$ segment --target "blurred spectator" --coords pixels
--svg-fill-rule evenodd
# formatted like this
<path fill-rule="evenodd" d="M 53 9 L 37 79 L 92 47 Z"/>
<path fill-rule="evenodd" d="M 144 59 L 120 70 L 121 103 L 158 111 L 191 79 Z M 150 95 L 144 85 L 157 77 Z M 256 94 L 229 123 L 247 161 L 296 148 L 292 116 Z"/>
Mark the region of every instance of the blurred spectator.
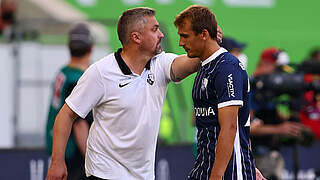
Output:
<path fill-rule="evenodd" d="M 14 23 L 16 10 L 17 8 L 16 1 L 14 0 L 0 0 L 0 34 L 4 34 L 8 27 Z"/>
<path fill-rule="evenodd" d="M 320 94 L 319 90 L 309 90 L 311 91 L 306 91 L 304 94 L 304 99 L 306 103 L 306 105 L 302 109 L 299 115 L 300 118 L 303 124 L 307 126 L 311 129 L 318 139 L 320 139 Z M 310 52 L 309 57 L 301 64 L 300 69 L 304 74 L 304 79 L 306 83 L 310 83 L 315 82 L 315 81 L 320 82 L 320 47 L 314 47 Z"/>
<path fill-rule="evenodd" d="M 90 58 L 92 50 L 93 42 L 89 29 L 85 24 L 79 23 L 69 33 L 69 40 L 68 44 L 71 56 L 71 58 L 68 65 L 62 67 L 55 79 L 48 117 L 46 135 L 47 150 L 50 155 L 52 152 L 52 136 L 53 128 L 56 116 L 63 105 L 65 100 L 69 95 L 77 83 L 78 80 L 89 65 Z M 93 120 L 91 112 L 85 119 L 77 118 L 73 124 L 72 131 L 67 144 L 65 157 L 68 173 L 68 180 L 74 180 L 85 179 L 84 159 L 86 148 L 86 142 L 88 135 L 89 127 Z"/>
<path fill-rule="evenodd" d="M 281 179 L 281 175 L 284 168 L 284 162 L 279 152 L 279 148 L 280 144 L 278 136 L 281 135 L 293 137 L 299 136 L 302 127 L 300 123 L 287 121 L 278 111 L 276 105 L 273 101 L 264 99 L 264 101 L 260 101 L 256 99 L 256 94 L 258 94 L 255 89 L 251 89 L 251 112 L 252 122 L 250 130 L 252 136 L 252 146 L 257 168 L 258 168 L 267 179 Z M 253 74 L 253 78 L 257 77 L 257 76 L 270 74 L 276 72 L 277 66 L 289 63 L 289 56 L 285 52 L 280 50 L 277 48 L 272 47 L 264 50 L 260 56 L 260 60 L 254 73 Z"/>
<path fill-rule="evenodd" d="M 248 60 L 247 56 L 243 53 L 243 49 L 247 46 L 245 43 L 241 43 L 232 38 L 228 37 L 223 37 L 221 45 L 223 47 L 227 50 L 233 55 L 239 59 L 242 64 L 243 64 L 246 69 L 248 61 Z"/>
<path fill-rule="evenodd" d="M 318 76 L 320 75 L 320 47 L 316 47 L 311 50 L 309 55 L 302 63 L 299 69 L 301 71 L 307 73 L 305 74 L 310 74 L 311 76 L 305 78 L 309 78 L 313 79 L 313 75 Z"/>
<path fill-rule="evenodd" d="M 310 53 L 310 59 L 315 60 L 320 62 L 320 47 L 316 47 L 312 49 Z"/>

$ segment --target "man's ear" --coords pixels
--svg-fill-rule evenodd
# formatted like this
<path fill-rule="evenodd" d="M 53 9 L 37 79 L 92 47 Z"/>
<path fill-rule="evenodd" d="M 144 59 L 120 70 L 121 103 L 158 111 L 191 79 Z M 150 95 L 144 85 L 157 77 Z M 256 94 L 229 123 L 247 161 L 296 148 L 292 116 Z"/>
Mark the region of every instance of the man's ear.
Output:
<path fill-rule="evenodd" d="M 136 31 L 135 32 L 131 32 L 130 37 L 131 38 L 133 42 L 140 44 L 141 42 L 141 37 L 142 39 L 141 33 L 140 33 Z"/>
<path fill-rule="evenodd" d="M 210 38 L 209 31 L 208 33 L 207 29 L 203 29 L 201 33 L 201 36 L 203 40 L 208 40 L 206 39 Z"/>

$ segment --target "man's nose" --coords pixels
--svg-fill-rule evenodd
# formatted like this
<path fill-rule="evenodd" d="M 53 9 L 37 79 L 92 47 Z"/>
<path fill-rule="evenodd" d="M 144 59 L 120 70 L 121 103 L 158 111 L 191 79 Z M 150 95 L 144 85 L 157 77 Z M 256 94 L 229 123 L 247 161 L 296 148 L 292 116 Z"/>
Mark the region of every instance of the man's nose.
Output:
<path fill-rule="evenodd" d="M 161 40 L 164 36 L 164 35 L 159 29 L 160 35 L 159 33 L 159 37 Z"/>
<path fill-rule="evenodd" d="M 179 46 L 184 46 L 186 44 L 184 42 L 180 37 L 179 42 Z"/>

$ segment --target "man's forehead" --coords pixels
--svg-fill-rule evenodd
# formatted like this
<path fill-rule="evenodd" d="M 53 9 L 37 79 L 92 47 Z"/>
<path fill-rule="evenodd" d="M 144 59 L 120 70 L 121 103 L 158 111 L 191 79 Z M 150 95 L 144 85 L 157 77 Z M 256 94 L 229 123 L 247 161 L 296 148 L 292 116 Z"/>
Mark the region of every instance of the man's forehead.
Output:
<path fill-rule="evenodd" d="M 146 19 L 148 24 L 149 24 L 153 26 L 158 26 L 159 24 L 155 17 L 153 16 L 147 16 L 145 17 Z"/>
<path fill-rule="evenodd" d="M 178 33 L 181 33 L 185 31 L 191 31 L 191 25 L 190 21 L 183 21 L 183 23 L 181 23 L 178 27 Z"/>

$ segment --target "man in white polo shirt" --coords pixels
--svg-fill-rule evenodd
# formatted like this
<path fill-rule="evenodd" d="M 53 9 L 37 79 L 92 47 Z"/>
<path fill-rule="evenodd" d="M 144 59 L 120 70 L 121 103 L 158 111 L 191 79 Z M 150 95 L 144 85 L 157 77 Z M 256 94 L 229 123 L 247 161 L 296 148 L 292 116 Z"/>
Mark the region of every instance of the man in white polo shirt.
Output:
<path fill-rule="evenodd" d="M 154 179 L 154 166 L 156 145 L 162 108 L 169 82 L 181 80 L 198 69 L 201 62 L 197 59 L 190 59 L 186 55 L 180 56 L 162 51 L 160 44 L 163 35 L 155 18 L 155 10 L 148 8 L 134 8 L 124 12 L 118 21 L 118 35 L 123 47 L 90 66 L 79 81 L 56 118 L 53 134 L 53 143 L 52 162 L 48 172 L 47 179 L 66 179 L 67 171 L 64 160 L 65 148 L 74 119 L 80 116 L 84 118 L 92 108 L 94 120 L 89 133 L 85 162 L 86 173 L 89 179 L 139 180 L 149 180 Z"/>

